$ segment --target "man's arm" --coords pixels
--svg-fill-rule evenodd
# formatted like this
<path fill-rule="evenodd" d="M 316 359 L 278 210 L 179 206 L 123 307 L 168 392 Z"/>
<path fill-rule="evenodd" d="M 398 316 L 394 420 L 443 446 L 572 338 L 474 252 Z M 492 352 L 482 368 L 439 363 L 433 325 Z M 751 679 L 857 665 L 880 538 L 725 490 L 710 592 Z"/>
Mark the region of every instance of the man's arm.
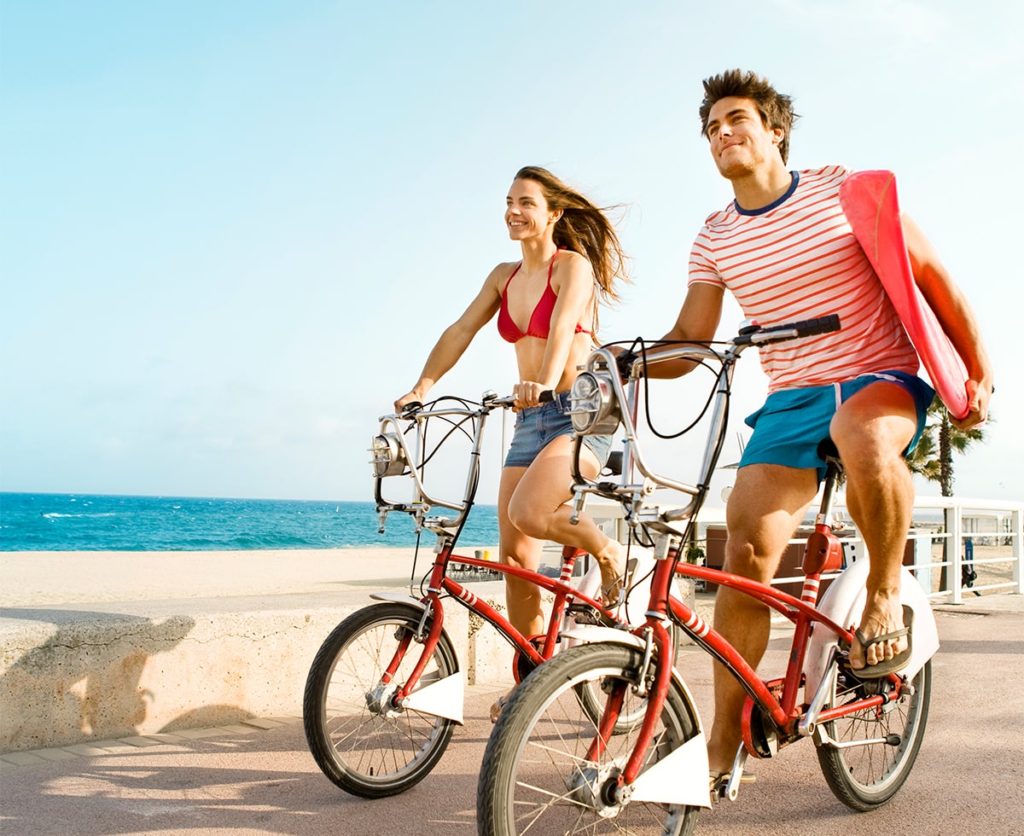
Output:
<path fill-rule="evenodd" d="M 661 339 L 667 341 L 708 341 L 714 338 L 721 316 L 724 288 L 707 283 L 697 282 L 690 285 L 679 314 L 673 327 Z M 658 349 L 653 349 L 648 355 L 648 376 L 654 378 L 675 378 L 690 372 L 695 366 L 695 362 L 683 360 L 657 361 Z"/>
<path fill-rule="evenodd" d="M 915 280 L 950 340 L 963 360 L 969 377 L 966 386 L 970 412 L 963 420 L 953 422 L 959 427 L 965 429 L 983 422 L 987 417 L 992 388 L 992 368 L 981 338 L 980 330 L 966 298 L 953 281 L 949 273 L 942 264 L 934 248 L 910 217 L 904 214 L 901 218 L 904 235 Z"/>

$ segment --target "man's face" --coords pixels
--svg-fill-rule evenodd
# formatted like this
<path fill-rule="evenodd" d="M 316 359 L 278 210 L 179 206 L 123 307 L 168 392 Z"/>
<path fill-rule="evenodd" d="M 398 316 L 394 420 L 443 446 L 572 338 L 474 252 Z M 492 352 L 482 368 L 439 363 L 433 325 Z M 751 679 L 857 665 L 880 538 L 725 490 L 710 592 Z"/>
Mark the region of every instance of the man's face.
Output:
<path fill-rule="evenodd" d="M 767 165 L 772 165 L 781 159 L 777 147 L 783 136 L 782 129 L 769 130 L 765 125 L 754 101 L 746 98 L 736 97 L 726 97 L 713 104 L 708 118 L 707 133 L 713 158 L 721 174 L 728 179 L 734 179 L 754 172 Z"/>

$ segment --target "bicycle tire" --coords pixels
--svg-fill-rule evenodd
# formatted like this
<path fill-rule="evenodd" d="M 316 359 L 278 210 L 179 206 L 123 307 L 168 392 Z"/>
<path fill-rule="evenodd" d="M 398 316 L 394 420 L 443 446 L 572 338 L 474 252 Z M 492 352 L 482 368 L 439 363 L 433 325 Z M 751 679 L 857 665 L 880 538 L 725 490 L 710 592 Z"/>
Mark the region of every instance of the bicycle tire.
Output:
<path fill-rule="evenodd" d="M 592 682 L 610 682 L 630 693 L 629 684 L 636 681 L 643 654 L 634 648 L 609 644 L 589 644 L 567 649 L 541 666 L 514 691 L 488 741 L 478 783 L 477 814 L 478 833 L 488 836 L 512 836 L 528 826 L 530 833 L 585 833 L 690 834 L 696 824 L 698 808 L 633 802 L 616 809 L 599 809 L 579 786 L 590 771 L 616 769 L 632 749 L 639 728 L 611 737 L 598 765 L 582 759 L 596 726 L 580 697 L 580 686 Z M 699 724 L 680 686 L 673 680 L 647 761 L 651 764 L 695 735 Z M 560 745 L 567 748 L 557 759 L 553 753 Z"/>
<path fill-rule="evenodd" d="M 930 700 L 932 676 L 930 660 L 917 674 L 911 684 L 915 693 L 904 697 L 880 711 L 869 710 L 822 724 L 830 737 L 838 742 L 851 742 L 897 735 L 898 743 L 880 743 L 839 749 L 823 743 L 817 746 L 818 760 L 827 783 L 834 794 L 842 803 L 854 810 L 864 812 L 875 809 L 889 801 L 909 777 L 923 740 Z M 861 682 L 847 673 L 839 673 L 833 680 L 832 693 L 825 707 L 836 707 L 846 701 L 862 698 L 881 681 Z M 892 687 L 883 682 L 881 687 Z"/>
<path fill-rule="evenodd" d="M 309 748 L 318 766 L 335 785 L 351 794 L 366 798 L 382 798 L 406 791 L 428 775 L 443 754 L 451 738 L 455 724 L 450 720 L 407 709 L 385 712 L 371 708 L 370 695 L 380 684 L 381 674 L 393 657 L 402 631 L 416 631 L 423 614 L 419 607 L 396 602 L 371 605 L 350 615 L 337 626 L 322 644 L 311 666 L 304 691 L 303 712 L 304 728 Z M 419 682 L 421 686 L 458 672 L 457 657 L 448 635 L 442 632 L 434 653 Z M 392 682 L 402 684 L 420 658 L 422 645 L 412 640 Z"/>
<path fill-rule="evenodd" d="M 588 713 L 595 722 L 599 719 L 603 710 L 605 698 L 600 683 L 590 682 L 580 687 L 579 692 Z M 627 733 L 641 723 L 645 714 L 645 709 L 643 703 L 638 703 L 634 710 L 621 712 L 612 730 L 613 735 L 618 735 Z M 673 623 L 670 627 L 675 657 L 673 665 L 678 658 L 678 654 L 685 634 L 682 629 Z"/>

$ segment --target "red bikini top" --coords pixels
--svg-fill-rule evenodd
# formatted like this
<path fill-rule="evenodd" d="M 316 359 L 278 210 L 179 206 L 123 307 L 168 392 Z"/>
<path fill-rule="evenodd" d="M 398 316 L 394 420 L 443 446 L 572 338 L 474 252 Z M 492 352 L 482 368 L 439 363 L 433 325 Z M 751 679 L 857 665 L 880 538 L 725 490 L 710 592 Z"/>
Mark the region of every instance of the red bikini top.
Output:
<path fill-rule="evenodd" d="M 530 317 L 526 331 L 522 333 L 508 312 L 507 291 L 509 285 L 522 266 L 522 262 L 516 266 L 506 283 L 502 293 L 497 323 L 499 334 L 503 339 L 511 343 L 517 343 L 524 335 L 545 339 L 549 337 L 551 316 L 557 299 L 557 295 L 551 285 L 554 262 L 559 251 L 555 252 L 549 264 L 547 284 Z M 577 323 L 574 333 L 591 333 Z"/>

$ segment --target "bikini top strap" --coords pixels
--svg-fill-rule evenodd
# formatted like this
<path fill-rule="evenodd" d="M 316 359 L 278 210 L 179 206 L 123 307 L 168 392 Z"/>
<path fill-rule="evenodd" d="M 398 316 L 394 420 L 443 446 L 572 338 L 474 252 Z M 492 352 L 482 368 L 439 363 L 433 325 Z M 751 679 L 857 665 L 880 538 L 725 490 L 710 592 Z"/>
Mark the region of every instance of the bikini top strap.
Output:
<path fill-rule="evenodd" d="M 522 262 L 518 263 L 508 278 L 502 292 L 503 297 L 506 294 L 508 286 L 512 279 L 518 272 L 522 266 Z"/>
<path fill-rule="evenodd" d="M 547 281 L 549 288 L 551 284 L 551 280 L 553 273 L 553 267 L 558 254 L 561 248 L 557 248 L 555 253 L 549 263 Z"/>

